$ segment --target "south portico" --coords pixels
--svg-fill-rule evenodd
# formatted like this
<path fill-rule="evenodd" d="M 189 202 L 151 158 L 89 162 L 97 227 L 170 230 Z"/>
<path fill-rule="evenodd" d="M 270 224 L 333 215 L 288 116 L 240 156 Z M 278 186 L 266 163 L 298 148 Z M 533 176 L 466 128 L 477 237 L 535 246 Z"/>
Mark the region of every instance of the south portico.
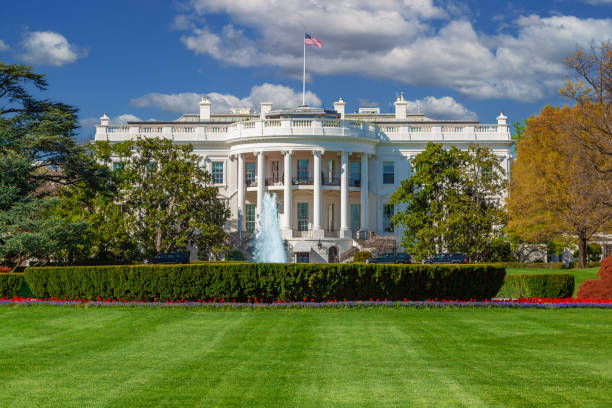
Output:
<path fill-rule="evenodd" d="M 289 242 L 294 252 L 301 253 L 307 249 L 313 250 L 313 256 L 309 261 L 316 261 L 317 253 L 330 255 L 320 261 L 325 262 L 353 246 L 353 238 L 368 235 L 368 189 L 369 158 L 375 149 L 365 149 L 363 144 L 354 150 L 360 151 L 333 150 L 329 143 L 307 144 L 302 140 L 298 143 L 282 142 L 283 147 L 279 149 L 269 145 L 240 145 L 233 149 L 230 158 L 237 161 L 237 205 L 238 231 L 243 232 L 253 232 L 265 191 L 277 195 L 281 233 L 282 238 Z"/>

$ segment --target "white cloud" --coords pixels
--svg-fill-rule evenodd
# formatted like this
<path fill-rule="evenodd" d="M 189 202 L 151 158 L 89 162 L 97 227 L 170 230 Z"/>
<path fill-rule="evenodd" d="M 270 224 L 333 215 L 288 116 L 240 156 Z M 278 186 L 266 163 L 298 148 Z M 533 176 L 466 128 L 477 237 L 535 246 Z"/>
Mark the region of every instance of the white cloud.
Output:
<path fill-rule="evenodd" d="M 612 4 L 612 0 L 585 0 L 586 3 L 593 5 L 603 5 Z"/>
<path fill-rule="evenodd" d="M 211 100 L 211 108 L 214 113 L 228 112 L 229 108 L 238 107 L 248 107 L 258 112 L 260 102 L 272 102 L 274 109 L 301 106 L 301 94 L 286 86 L 265 83 L 252 88 L 249 95 L 242 98 L 229 94 L 224 94 L 213 92 L 207 94 L 191 93 L 178 93 L 172 94 L 150 93 L 131 100 L 130 105 L 138 107 L 154 107 L 166 112 L 177 113 L 193 113 L 198 112 L 200 99 L 205 95 Z M 314 93 L 307 91 L 305 96 L 306 104 L 310 106 L 321 106 L 321 101 Z"/>
<path fill-rule="evenodd" d="M 428 96 L 424 98 L 412 101 L 408 101 L 407 110 L 408 113 L 417 113 L 419 112 L 430 118 L 440 120 L 474 120 L 474 121 L 478 120 L 477 114 L 469 110 L 453 98 L 449 96 L 438 98 L 432 96 Z"/>
<path fill-rule="evenodd" d="M 116 125 L 123 125 L 128 123 L 129 122 L 138 122 L 143 120 L 132 114 L 123 114 L 118 116 L 110 118 L 110 123 Z"/>
<path fill-rule="evenodd" d="M 10 48 L 8 44 L 7 44 L 2 40 L 0 38 L 0 52 L 3 51 L 8 50 Z"/>
<path fill-rule="evenodd" d="M 222 62 L 238 66 L 275 66 L 284 74 L 293 77 L 302 75 L 302 35 L 305 30 L 323 41 L 323 49 L 308 48 L 308 71 L 314 74 L 355 74 L 376 78 L 397 80 L 411 85 L 449 87 L 471 97 L 482 98 L 510 98 L 523 101 L 535 101 L 557 91 L 565 71 L 564 58 L 580 48 L 612 38 L 612 18 L 580 18 L 569 16 L 522 16 L 509 24 L 514 34 L 487 35 L 477 32 L 469 21 L 465 20 L 453 1 L 446 2 L 446 11 L 431 0 L 393 0 L 338 2 L 320 2 L 313 0 L 305 5 L 303 0 L 231 0 L 191 0 L 193 14 L 202 18 L 210 14 L 226 14 L 232 22 L 218 30 L 200 23 L 182 36 L 181 40 L 187 48 L 197 54 L 209 55 Z M 441 27 L 433 26 L 431 19 L 442 21 Z M 450 19 L 449 15 L 460 17 Z"/>
<path fill-rule="evenodd" d="M 59 67 L 68 63 L 75 62 L 77 59 L 86 55 L 85 51 L 72 44 L 62 35 L 58 33 L 50 31 L 37 31 L 26 33 L 21 44 L 24 49 L 24 53 L 20 57 L 25 61 L 33 64 L 50 65 Z"/>

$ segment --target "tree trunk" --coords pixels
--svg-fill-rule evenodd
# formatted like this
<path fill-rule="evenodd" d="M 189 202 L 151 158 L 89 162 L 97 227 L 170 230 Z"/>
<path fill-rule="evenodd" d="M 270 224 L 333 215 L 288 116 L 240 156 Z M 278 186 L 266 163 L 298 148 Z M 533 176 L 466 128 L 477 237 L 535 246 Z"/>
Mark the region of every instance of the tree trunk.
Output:
<path fill-rule="evenodd" d="M 578 250 L 578 266 L 581 270 L 582 269 L 586 268 L 587 264 L 587 239 L 584 237 L 579 237 Z"/>

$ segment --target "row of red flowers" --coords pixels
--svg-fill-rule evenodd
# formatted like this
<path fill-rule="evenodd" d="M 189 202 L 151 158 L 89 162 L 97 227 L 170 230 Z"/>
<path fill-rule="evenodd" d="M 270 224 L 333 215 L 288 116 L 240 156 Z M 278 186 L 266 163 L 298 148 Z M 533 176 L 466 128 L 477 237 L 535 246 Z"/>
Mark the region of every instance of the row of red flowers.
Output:
<path fill-rule="evenodd" d="M 178 299 L 163 300 L 151 299 L 135 300 L 103 298 L 98 297 L 94 300 L 82 299 L 73 299 L 50 297 L 51 298 L 17 297 L 11 298 L 0 298 L 0 302 L 9 302 L 13 303 L 26 302 L 57 302 L 86 303 L 90 302 L 103 303 L 155 303 L 178 304 L 196 303 L 233 304 L 240 303 L 267 304 L 271 303 L 280 304 L 309 303 L 327 303 L 331 304 L 335 303 L 358 302 L 393 303 L 401 303 L 402 301 L 395 301 L 387 299 L 370 299 L 354 301 L 345 299 L 341 300 L 336 299 L 319 301 L 312 298 L 305 298 L 301 301 L 284 301 L 278 300 L 271 302 L 266 302 L 261 298 L 248 299 L 247 302 L 239 302 L 235 299 L 216 298 L 210 299 L 200 299 L 193 301 Z M 612 299 L 593 299 L 571 298 L 530 298 L 508 299 L 488 299 L 482 300 L 476 299 L 462 300 L 458 299 L 452 300 L 434 298 L 419 302 L 424 303 L 503 303 L 554 304 L 612 304 Z M 404 297 L 403 302 L 414 302 Z"/>

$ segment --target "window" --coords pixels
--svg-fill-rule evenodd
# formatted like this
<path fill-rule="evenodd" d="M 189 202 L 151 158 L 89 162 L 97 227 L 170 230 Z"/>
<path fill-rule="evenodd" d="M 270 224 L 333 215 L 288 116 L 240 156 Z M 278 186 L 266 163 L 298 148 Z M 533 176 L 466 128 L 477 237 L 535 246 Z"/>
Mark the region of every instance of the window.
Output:
<path fill-rule="evenodd" d="M 256 227 L 255 214 L 256 206 L 252 204 L 247 204 L 245 210 L 246 208 L 246 228 L 247 232 L 254 232 Z"/>
<path fill-rule="evenodd" d="M 333 185 L 334 183 L 334 169 L 335 165 L 334 164 L 334 160 L 328 160 L 327 163 L 328 164 L 327 169 L 327 180 L 328 184 Z"/>
<path fill-rule="evenodd" d="M 334 231 L 334 205 L 333 203 L 328 205 L 328 231 Z"/>
<path fill-rule="evenodd" d="M 393 232 L 394 230 L 393 224 L 391 221 L 392 216 L 393 218 L 394 212 L 394 208 L 393 204 L 384 204 L 383 209 L 383 228 L 385 232 Z"/>
<path fill-rule="evenodd" d="M 256 179 L 255 162 L 246 162 L 246 186 L 250 186 L 254 184 Z"/>
<path fill-rule="evenodd" d="M 298 221 L 298 231 L 307 231 L 308 229 L 308 203 L 306 202 L 300 202 L 296 205 L 298 205 L 298 215 L 297 213 Z"/>
<path fill-rule="evenodd" d="M 113 162 L 113 171 L 119 170 L 123 168 L 123 163 L 121 162 Z"/>
<path fill-rule="evenodd" d="M 350 214 L 351 230 L 354 231 L 358 231 L 360 228 L 360 204 L 351 204 L 350 207 Z"/>
<path fill-rule="evenodd" d="M 272 173 L 273 183 L 278 183 L 282 180 L 280 180 L 279 167 L 279 161 L 272 161 Z"/>
<path fill-rule="evenodd" d="M 392 161 L 384 161 L 383 164 L 383 184 L 394 184 L 394 162 Z"/>
<path fill-rule="evenodd" d="M 359 187 L 360 186 L 361 174 L 361 163 L 357 161 L 351 161 L 350 164 L 350 178 L 349 183 L 351 186 L 355 186 Z"/>
<path fill-rule="evenodd" d="M 307 183 L 308 181 L 308 160 L 298 160 L 298 170 L 297 168 L 298 183 L 302 184 L 303 183 Z"/>
<path fill-rule="evenodd" d="M 216 184 L 223 184 L 223 162 L 215 161 L 216 162 L 212 162 L 212 171 L 213 183 Z"/>
<path fill-rule="evenodd" d="M 296 256 L 296 263 L 309 263 L 309 253 L 307 252 L 300 252 L 295 254 Z"/>

